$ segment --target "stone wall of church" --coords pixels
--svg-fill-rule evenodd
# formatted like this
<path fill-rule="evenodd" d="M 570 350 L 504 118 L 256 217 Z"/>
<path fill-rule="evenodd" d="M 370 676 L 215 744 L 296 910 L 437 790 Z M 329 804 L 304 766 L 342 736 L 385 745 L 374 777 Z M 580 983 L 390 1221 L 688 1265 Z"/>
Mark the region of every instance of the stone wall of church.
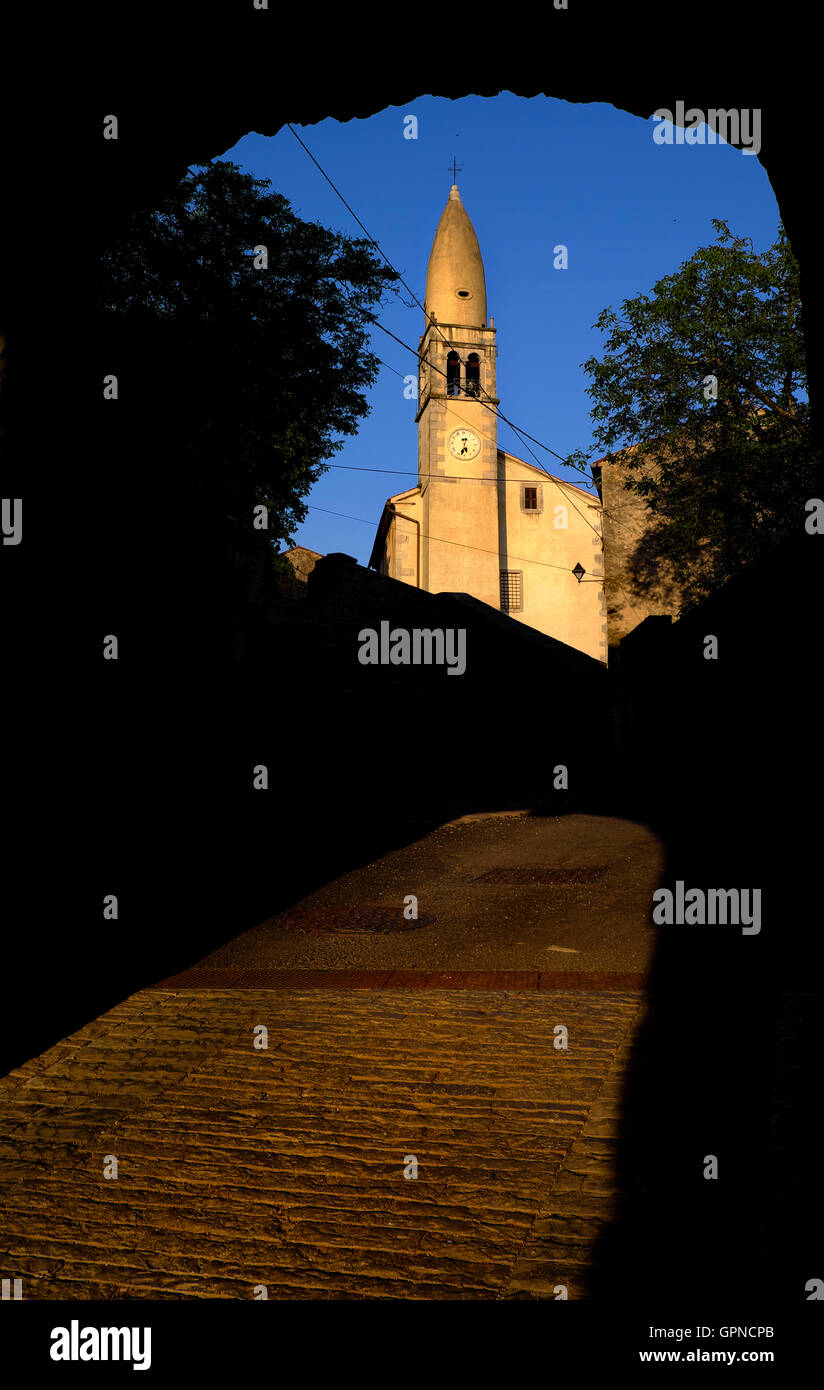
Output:
<path fill-rule="evenodd" d="M 601 509 L 597 498 L 540 472 L 501 450 L 499 454 L 499 541 L 500 569 L 515 573 L 522 598 L 521 611 L 511 611 L 510 616 L 599 660 L 607 661 L 607 624 L 604 591 L 601 534 Z M 537 509 L 525 509 L 523 487 L 537 489 Z M 579 584 L 572 571 L 580 563 L 587 573 Z"/>
<path fill-rule="evenodd" d="M 390 523 L 384 545 L 384 564 L 382 573 L 416 587 L 419 587 L 419 573 L 423 543 L 423 503 L 420 494 L 415 490 L 406 495 L 397 496 L 394 500 L 396 515 Z"/>
<path fill-rule="evenodd" d="M 677 617 L 681 606 L 681 589 L 676 575 L 656 558 L 652 519 L 643 498 L 625 488 L 626 473 L 618 464 L 601 461 L 593 470 L 603 504 L 603 544 L 606 585 L 606 616 L 610 652 L 615 655 L 622 639 L 649 616 Z"/>

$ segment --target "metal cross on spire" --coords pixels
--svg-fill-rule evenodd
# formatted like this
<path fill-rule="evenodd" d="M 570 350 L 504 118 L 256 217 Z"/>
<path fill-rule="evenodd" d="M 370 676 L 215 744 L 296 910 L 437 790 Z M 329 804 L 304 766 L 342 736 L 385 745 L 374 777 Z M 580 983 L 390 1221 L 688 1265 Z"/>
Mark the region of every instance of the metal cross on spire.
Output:
<path fill-rule="evenodd" d="M 453 155 L 453 163 L 451 167 L 451 171 L 453 176 L 453 184 L 456 184 L 456 180 L 457 172 L 462 172 L 462 166 L 457 166 L 456 159 Z"/>

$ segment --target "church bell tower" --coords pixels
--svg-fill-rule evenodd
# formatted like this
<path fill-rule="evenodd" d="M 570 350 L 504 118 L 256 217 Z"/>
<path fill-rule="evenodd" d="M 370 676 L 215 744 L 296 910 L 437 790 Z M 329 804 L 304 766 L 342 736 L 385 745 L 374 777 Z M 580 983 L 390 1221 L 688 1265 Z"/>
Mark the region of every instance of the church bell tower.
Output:
<path fill-rule="evenodd" d="M 422 502 L 421 586 L 431 592 L 466 591 L 497 609 L 499 605 L 499 504 L 495 330 L 493 321 L 488 319 L 484 268 L 476 233 L 461 201 L 457 184 L 453 184 L 436 232 L 429 259 L 425 295 L 426 322 L 419 346 L 418 468 Z"/>

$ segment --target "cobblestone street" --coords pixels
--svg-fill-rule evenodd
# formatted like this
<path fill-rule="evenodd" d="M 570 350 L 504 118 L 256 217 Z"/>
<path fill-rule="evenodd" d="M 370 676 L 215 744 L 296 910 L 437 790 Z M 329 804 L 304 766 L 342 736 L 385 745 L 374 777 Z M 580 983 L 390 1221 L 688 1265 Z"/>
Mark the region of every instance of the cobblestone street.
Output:
<path fill-rule="evenodd" d="M 553 1299 L 560 1284 L 572 1299 L 585 1293 L 590 1252 L 612 1211 L 614 1154 L 621 1085 L 643 998 L 641 989 L 605 988 L 591 988 L 450 988 L 352 988 L 160 987 L 141 991 L 0 1082 L 2 1205 L 0 1260 L 4 1277 L 21 1278 L 23 1299 L 256 1298 L 265 1284 L 269 1298 Z M 258 1024 L 269 1030 L 267 1049 L 252 1046 Z M 555 1048 L 558 1024 L 568 1029 L 568 1049 Z M 418 1179 L 403 1176 L 410 1155 L 418 1160 Z M 118 1177 L 103 1176 L 113 1155 Z"/>

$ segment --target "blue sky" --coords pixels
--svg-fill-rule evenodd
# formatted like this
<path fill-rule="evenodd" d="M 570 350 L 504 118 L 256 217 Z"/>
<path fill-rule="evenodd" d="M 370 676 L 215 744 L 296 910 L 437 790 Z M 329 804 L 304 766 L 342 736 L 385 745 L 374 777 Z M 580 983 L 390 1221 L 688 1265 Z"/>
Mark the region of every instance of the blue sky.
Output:
<path fill-rule="evenodd" d="M 579 364 L 601 350 L 601 335 L 591 325 L 603 308 L 639 294 L 715 239 L 711 218 L 725 218 L 734 233 L 752 237 L 757 252 L 774 242 L 779 209 L 759 159 L 724 145 L 658 145 L 652 140 L 653 124 L 603 104 L 573 104 L 546 98 L 525 99 L 506 93 L 494 98 L 422 98 L 365 119 L 295 128 L 421 302 L 432 239 L 452 181 L 449 165 L 457 157 L 460 195 L 478 236 L 486 270 L 488 309 L 497 329 L 499 407 L 515 424 L 562 455 L 592 444 L 587 378 Z M 371 413 L 332 461 L 337 465 L 406 471 L 391 475 L 329 468 L 309 493 L 310 509 L 294 540 L 324 554 L 342 550 L 366 564 L 385 499 L 414 484 L 416 476 L 416 402 L 405 398 L 401 374 L 416 372 L 415 357 L 376 329 L 372 349 L 387 364 L 369 394 Z M 222 155 L 287 197 L 297 215 L 357 237 L 361 229 L 286 127 L 273 138 L 251 133 Z M 415 349 L 423 326 L 423 314 L 391 298 L 380 312 L 380 322 Z M 539 461 L 551 472 L 579 483 L 582 478 L 533 445 Z M 533 462 L 516 435 L 501 423 L 499 445 Z M 569 269 L 553 269 L 553 247 L 568 246 Z M 417 117 L 417 140 L 404 139 L 404 117 Z M 368 522 L 333 517 L 331 511 Z"/>

